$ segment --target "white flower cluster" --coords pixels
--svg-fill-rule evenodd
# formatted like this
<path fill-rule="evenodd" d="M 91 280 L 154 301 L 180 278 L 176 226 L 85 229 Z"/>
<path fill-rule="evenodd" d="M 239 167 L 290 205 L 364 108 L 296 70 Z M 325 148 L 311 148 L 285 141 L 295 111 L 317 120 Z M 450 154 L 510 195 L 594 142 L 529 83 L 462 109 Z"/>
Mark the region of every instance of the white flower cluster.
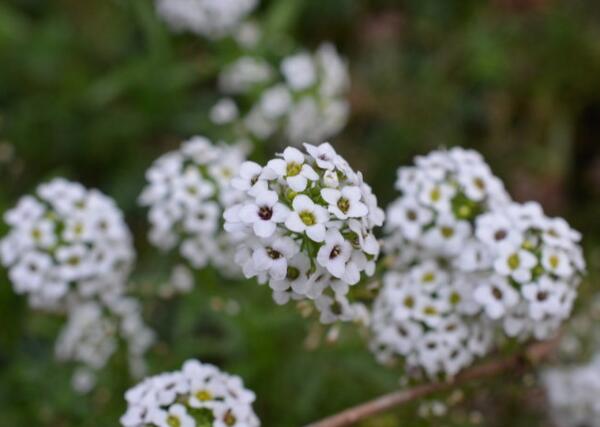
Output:
<path fill-rule="evenodd" d="M 362 273 L 373 275 L 380 248 L 379 243 L 373 234 L 373 228 L 382 225 L 385 216 L 370 188 L 364 181 L 361 174 L 353 171 L 345 160 L 337 154 L 329 142 L 316 146 L 305 143 L 306 153 L 290 146 L 264 167 L 252 162 L 245 162 L 231 185 L 245 193 L 246 200 L 225 210 L 225 229 L 231 233 L 244 233 L 247 237 L 240 246 L 236 258 L 247 278 L 257 277 L 260 283 L 268 282 L 276 302 L 283 304 L 291 298 L 312 300 L 321 314 L 321 321 L 328 324 L 336 320 L 353 320 L 361 311 L 360 305 L 352 304 L 348 298 L 350 287 L 360 281 Z"/>
<path fill-rule="evenodd" d="M 597 398 L 600 394 L 600 356 L 596 356 L 592 362 L 586 365 L 569 368 L 556 368 L 547 370 L 543 375 L 543 380 L 554 420 L 559 427 L 600 427 L 600 402 Z"/>
<path fill-rule="evenodd" d="M 129 367 L 134 377 L 139 378 L 145 374 L 146 366 L 144 358 L 145 353 L 154 342 L 154 333 L 144 324 L 141 313 L 141 308 L 138 301 L 129 297 L 115 296 L 107 299 L 101 304 L 94 301 L 78 302 L 71 304 L 68 310 L 68 320 L 61 332 L 55 346 L 56 355 L 59 360 L 80 364 L 81 368 L 75 372 L 73 384 L 76 390 L 80 392 L 88 392 L 94 386 L 96 373 L 104 367 L 117 350 L 121 338 L 127 345 Z M 78 380 L 83 378 L 87 379 L 83 382 Z"/>
<path fill-rule="evenodd" d="M 258 0 L 155 0 L 158 13 L 174 31 L 187 31 L 213 39 L 221 38 L 230 34 L 237 29 L 246 16 L 254 10 L 258 4 Z"/>
<path fill-rule="evenodd" d="M 242 193 L 230 188 L 230 181 L 237 172 L 245 158 L 245 150 L 242 144 L 233 146 L 212 144 L 209 140 L 203 137 L 195 137 L 183 143 L 180 149 L 168 153 L 159 158 L 146 173 L 148 184 L 139 198 L 141 204 L 149 207 L 149 219 L 151 226 L 149 237 L 150 241 L 161 250 L 167 251 L 177 247 L 181 256 L 194 268 L 202 268 L 211 263 L 226 274 L 232 275 L 239 274 L 233 261 L 234 253 L 234 240 L 236 236 L 222 232 L 222 217 L 223 209 L 237 202 Z"/>
<path fill-rule="evenodd" d="M 0 243 L 0 257 L 4 266 L 9 269 L 9 277 L 16 293 L 27 295 L 32 306 L 49 310 L 61 310 L 69 297 L 90 298 L 111 293 L 120 293 L 123 289 L 135 257 L 130 234 L 119 209 L 111 199 L 96 190 L 88 190 L 79 184 L 57 178 L 48 183 L 40 185 L 34 195 L 22 197 L 15 208 L 5 213 L 4 218 L 10 229 Z"/>
<path fill-rule="evenodd" d="M 561 218 L 548 218 L 537 203 L 518 204 L 513 203 L 500 210 L 482 215 L 477 219 L 475 232 L 476 240 L 486 248 L 486 262 L 482 263 L 481 270 L 490 272 L 487 280 L 480 283 L 474 294 L 476 300 L 491 319 L 502 321 L 505 332 L 510 336 L 526 337 L 532 335 L 539 339 L 547 338 L 555 332 L 563 321 L 569 317 L 577 292 L 577 288 L 585 271 L 585 263 L 579 243 L 581 236 Z"/>
<path fill-rule="evenodd" d="M 371 319 L 373 334 L 371 348 L 381 363 L 389 364 L 395 362 L 398 355 L 404 356 L 408 370 L 422 368 L 428 376 L 448 375 L 453 376 L 476 359 L 486 354 L 491 344 L 492 332 L 491 324 L 477 315 L 478 307 L 473 298 L 473 291 L 477 284 L 476 278 L 463 274 L 449 271 L 434 261 L 429 260 L 415 265 L 406 272 L 390 271 L 384 277 L 382 290 L 375 302 Z"/>
<path fill-rule="evenodd" d="M 445 274 L 435 298 L 444 297 L 460 282 L 463 297 L 468 296 L 470 312 L 466 314 L 451 308 L 451 313 L 469 317 L 469 322 L 479 324 L 478 331 L 489 327 L 489 322 L 502 325 L 507 336 L 525 338 L 532 335 L 539 339 L 549 337 L 569 314 L 578 284 L 585 267 L 578 241 L 580 237 L 564 220 L 547 218 L 538 204 L 532 203 L 521 205 L 511 201 L 502 184 L 479 154 L 471 150 L 452 148 L 417 157 L 414 167 L 399 168 L 396 186 L 402 195 L 389 207 L 384 246 L 390 263 L 395 270 L 406 277 L 419 276 L 422 266 L 444 265 Z M 385 324 L 386 313 L 377 313 L 377 309 L 406 312 L 404 308 L 391 308 L 398 300 L 376 303 L 373 317 L 381 320 L 373 323 L 375 337 L 381 337 L 389 326 Z M 386 360 L 395 343 L 388 332 L 385 349 L 379 357 Z M 427 290 L 421 287 L 419 298 L 427 299 Z M 394 293 L 384 291 L 379 298 L 390 298 Z M 411 313 L 410 320 L 421 321 L 418 314 Z M 399 287 L 411 288 L 409 279 Z M 421 360 L 421 365 L 430 371 L 429 367 Z M 372 347 L 377 349 L 377 338 Z M 439 268 L 434 276 L 440 277 Z M 429 333 L 432 327 L 426 324 Z"/>
<path fill-rule="evenodd" d="M 323 43 L 314 54 L 302 52 L 283 59 L 279 68 L 280 73 L 263 59 L 247 56 L 240 58 L 223 71 L 219 78 L 220 91 L 230 96 L 219 101 L 211 110 L 211 120 L 217 124 L 233 124 L 242 135 L 262 140 L 278 135 L 292 144 L 297 144 L 301 141 L 318 142 L 330 138 L 339 132 L 346 124 L 349 112 L 349 105 L 346 98 L 349 86 L 349 76 L 347 64 L 339 55 L 331 43 Z M 252 105 L 248 110 L 240 111 L 242 105 Z"/>
<path fill-rule="evenodd" d="M 260 423 L 252 408 L 255 397 L 253 392 L 245 388 L 241 378 L 222 372 L 213 365 L 200 363 L 196 359 L 185 362 L 181 370 L 148 378 L 130 390 L 125 395 L 128 405 L 127 411 L 120 420 L 123 427 L 145 427 L 149 426 L 164 427 L 258 427 Z"/>

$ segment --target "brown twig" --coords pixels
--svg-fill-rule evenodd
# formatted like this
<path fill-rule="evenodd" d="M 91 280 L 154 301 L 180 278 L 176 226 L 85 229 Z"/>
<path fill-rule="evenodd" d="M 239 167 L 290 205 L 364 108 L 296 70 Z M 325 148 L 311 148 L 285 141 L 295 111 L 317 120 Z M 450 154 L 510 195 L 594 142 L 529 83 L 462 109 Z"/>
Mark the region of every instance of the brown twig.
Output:
<path fill-rule="evenodd" d="M 364 419 L 437 392 L 447 390 L 459 385 L 475 380 L 492 377 L 505 371 L 521 369 L 535 365 L 549 356 L 557 347 L 560 340 L 560 335 L 553 340 L 531 344 L 523 351 L 507 358 L 495 359 L 466 370 L 450 381 L 425 384 L 408 389 L 394 392 L 380 397 L 373 400 L 345 410 L 337 414 L 320 421 L 311 424 L 305 427 L 344 427 L 352 425 Z"/>

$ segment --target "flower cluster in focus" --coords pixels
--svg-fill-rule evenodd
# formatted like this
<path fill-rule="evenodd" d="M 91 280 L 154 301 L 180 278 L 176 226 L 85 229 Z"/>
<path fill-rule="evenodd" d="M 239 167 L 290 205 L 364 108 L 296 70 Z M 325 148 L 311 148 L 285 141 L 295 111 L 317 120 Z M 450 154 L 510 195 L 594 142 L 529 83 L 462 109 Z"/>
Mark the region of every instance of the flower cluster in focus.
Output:
<path fill-rule="evenodd" d="M 245 162 L 231 185 L 245 194 L 245 200 L 225 210 L 225 229 L 231 233 L 242 233 L 247 236 L 238 249 L 236 260 L 247 278 L 257 277 L 260 283 L 268 282 L 276 302 L 284 304 L 291 299 L 297 300 L 308 299 L 314 301 L 324 324 L 338 320 L 354 320 L 361 310 L 358 305 L 352 304 L 348 298 L 350 287 L 360 281 L 363 274 L 373 275 L 380 248 L 379 243 L 373 234 L 373 228 L 382 225 L 385 216 L 370 188 L 364 181 L 361 174 L 353 171 L 345 160 L 337 154 L 329 143 L 316 146 L 305 143 L 306 153 L 290 146 L 264 167 L 252 162 Z"/>
<path fill-rule="evenodd" d="M 223 372 L 212 365 L 200 363 L 196 359 L 185 362 L 181 370 L 150 377 L 128 391 L 125 396 L 128 404 L 128 409 L 121 419 L 122 426 L 127 427 L 251 427 L 258 427 L 260 423 L 252 408 L 255 397 L 253 392 L 245 388 L 241 378 Z"/>

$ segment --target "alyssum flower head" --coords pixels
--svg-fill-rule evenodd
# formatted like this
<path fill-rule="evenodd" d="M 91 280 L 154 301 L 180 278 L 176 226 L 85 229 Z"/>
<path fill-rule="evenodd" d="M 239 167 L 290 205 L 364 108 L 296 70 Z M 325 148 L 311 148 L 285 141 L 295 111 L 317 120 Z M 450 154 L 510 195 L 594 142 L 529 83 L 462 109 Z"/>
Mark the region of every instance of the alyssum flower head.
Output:
<path fill-rule="evenodd" d="M 390 237 L 385 241 L 389 252 L 398 252 L 401 258 L 409 257 L 399 261 L 411 263 L 411 252 L 421 251 L 448 259 L 475 268 L 478 261 L 479 246 L 473 244 L 473 231 L 475 219 L 480 215 L 498 206 L 506 204 L 510 199 L 501 181 L 493 175 L 489 167 L 477 152 L 460 148 L 435 151 L 425 156 L 418 156 L 413 167 L 399 167 L 396 187 L 402 195 L 388 208 L 386 229 Z M 404 251 L 407 246 L 410 250 Z"/>
<path fill-rule="evenodd" d="M 218 267 L 225 273 L 235 274 L 232 241 L 236 236 L 222 232 L 222 214 L 224 209 L 237 201 L 242 194 L 230 186 L 230 182 L 244 160 L 245 151 L 241 143 L 234 146 L 212 144 L 207 138 L 197 136 L 183 143 L 179 149 L 168 153 L 159 158 L 146 173 L 148 184 L 139 198 L 141 204 L 149 207 L 149 218 L 151 225 L 149 238 L 154 245 L 165 251 L 177 248 L 181 256 L 194 268 L 201 268 L 210 263 Z"/>
<path fill-rule="evenodd" d="M 223 372 L 214 366 L 194 360 L 186 361 L 181 370 L 150 377 L 128 391 L 125 395 L 128 405 L 127 411 L 121 418 L 121 425 L 126 427 L 258 427 L 260 423 L 252 408 L 255 397 L 253 392 L 245 388 L 241 378 Z"/>
<path fill-rule="evenodd" d="M 315 53 L 301 52 L 283 59 L 278 70 L 260 57 L 247 56 L 240 58 L 222 72 L 219 79 L 221 92 L 231 97 L 221 99 L 211 111 L 211 120 L 220 125 L 233 123 L 242 135 L 260 140 L 278 136 L 291 143 L 302 141 L 317 142 L 334 136 L 345 126 L 349 111 L 349 105 L 345 98 L 349 87 L 349 75 L 346 62 L 341 58 L 332 44 L 327 43 L 320 46 Z M 242 105 L 252 106 L 242 111 Z"/>
<path fill-rule="evenodd" d="M 561 218 L 548 218 L 537 203 L 518 204 L 514 203 L 478 218 L 475 233 L 479 242 L 486 247 L 488 279 L 480 283 L 474 294 L 476 300 L 490 318 L 500 321 L 508 335 L 525 337 L 533 335 L 540 340 L 549 337 L 571 313 L 572 306 L 577 294 L 577 288 L 585 272 L 585 263 L 579 243 L 581 236 Z"/>
<path fill-rule="evenodd" d="M 9 269 L 9 276 L 15 292 L 28 295 L 31 305 L 54 310 L 63 307 L 69 295 L 88 298 L 122 292 L 135 256 L 130 234 L 119 209 L 111 199 L 96 190 L 89 190 L 78 184 L 58 178 L 38 187 L 35 194 L 21 198 L 16 207 L 5 213 L 4 218 L 10 229 L 8 234 L 0 243 L 0 254 L 3 265 Z"/>
<path fill-rule="evenodd" d="M 427 259 L 438 259 L 460 272 L 475 275 L 477 283 L 472 296 L 486 317 L 501 324 L 508 336 L 525 338 L 532 335 L 539 339 L 548 338 L 570 313 L 577 286 L 585 270 L 585 264 L 579 244 L 580 236 L 563 219 L 546 217 L 538 203 L 518 204 L 511 201 L 499 179 L 494 176 L 479 154 L 473 151 L 454 148 L 450 150 L 436 151 L 426 156 L 417 158 L 415 167 L 399 168 L 397 186 L 402 195 L 388 209 L 387 235 L 384 246 L 391 262 L 397 268 L 402 269 Z"/>
<path fill-rule="evenodd" d="M 363 274 L 372 275 L 380 248 L 372 229 L 382 225 L 384 216 L 370 187 L 364 182 L 361 174 L 353 171 L 345 160 L 337 154 L 329 142 L 317 146 L 305 144 L 306 153 L 290 146 L 264 167 L 252 162 L 243 164 L 237 177 L 232 181 L 232 185 L 245 193 L 245 200 L 224 211 L 225 229 L 233 233 L 244 233 L 246 237 L 238 250 L 237 259 L 247 277 L 258 277 L 259 281 L 270 283 L 276 302 L 285 303 L 291 298 L 313 300 L 321 315 L 321 321 L 328 323 L 338 319 L 349 320 L 356 317 L 358 308 L 348 300 L 349 287 L 358 283 Z"/>
<path fill-rule="evenodd" d="M 156 0 L 157 12 L 174 31 L 187 31 L 213 39 L 217 39 L 229 35 L 236 30 L 241 22 L 258 4 L 258 0 Z"/>
<path fill-rule="evenodd" d="M 391 363 L 402 357 L 408 372 L 415 370 L 424 371 L 429 377 L 444 376 L 452 376 L 471 364 L 476 358 L 485 355 L 490 345 L 493 331 L 491 322 L 480 315 L 480 310 L 473 298 L 473 291 L 478 283 L 478 277 L 443 268 L 438 261 L 427 260 L 418 263 L 403 271 L 390 271 L 384 276 L 382 289 L 373 306 L 370 325 L 373 335 L 370 347 L 380 362 Z"/>

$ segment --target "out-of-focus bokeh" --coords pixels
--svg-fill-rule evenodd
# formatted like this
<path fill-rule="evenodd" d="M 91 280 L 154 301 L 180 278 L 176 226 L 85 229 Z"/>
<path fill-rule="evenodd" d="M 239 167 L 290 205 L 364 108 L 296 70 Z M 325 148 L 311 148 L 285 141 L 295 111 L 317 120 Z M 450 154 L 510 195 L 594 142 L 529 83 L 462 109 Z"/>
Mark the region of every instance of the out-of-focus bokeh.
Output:
<path fill-rule="evenodd" d="M 561 215 L 583 233 L 590 273 L 581 291 L 578 310 L 585 310 L 600 266 L 600 5 L 594 0 L 393 1 L 335 0 L 320 1 L 264 0 L 258 11 L 305 47 L 314 48 L 323 40 L 332 40 L 350 63 L 352 84 L 350 125 L 331 142 L 367 179 L 384 205 L 392 199 L 396 167 L 409 164 L 414 156 L 439 147 L 459 145 L 480 150 L 517 200 L 539 200 L 549 214 Z M 211 132 L 207 113 L 217 98 L 210 43 L 190 35 L 174 35 L 159 21 L 150 0 L 5 0 L 0 3 L 0 211 L 4 211 L 43 180 L 59 175 L 96 187 L 117 200 L 135 236 L 139 259 L 133 277 L 140 295 L 150 296 L 168 273 L 168 261 L 147 243 L 145 212 L 135 202 L 144 184 L 144 173 L 153 160 L 191 135 Z M 258 396 L 256 410 L 266 427 L 296 427 L 398 387 L 401 373 L 377 365 L 356 329 L 344 328 L 337 344 L 327 343 L 327 329 L 310 325 L 291 306 L 275 307 L 267 290 L 249 282 L 226 282 L 213 270 L 198 272 L 198 286 L 192 294 L 166 301 L 148 297 L 144 307 L 145 318 L 160 336 L 149 357 L 151 373 L 178 368 L 185 359 L 195 357 L 242 376 Z M 55 362 L 52 348 L 61 320 L 29 310 L 24 299 L 14 294 L 3 270 L 0 275 L 0 426 L 114 426 L 125 408 L 123 393 L 131 384 L 124 355 L 113 359 L 93 393 L 81 397 L 70 386 L 72 367 Z M 439 399 L 452 402 L 444 426 L 551 426 L 544 398 L 533 377 L 506 375 Z M 416 404 L 363 423 L 370 427 L 440 425 L 439 419 L 423 419 Z M 259 159 L 272 155 L 272 146 L 262 146 L 254 156 Z"/>

